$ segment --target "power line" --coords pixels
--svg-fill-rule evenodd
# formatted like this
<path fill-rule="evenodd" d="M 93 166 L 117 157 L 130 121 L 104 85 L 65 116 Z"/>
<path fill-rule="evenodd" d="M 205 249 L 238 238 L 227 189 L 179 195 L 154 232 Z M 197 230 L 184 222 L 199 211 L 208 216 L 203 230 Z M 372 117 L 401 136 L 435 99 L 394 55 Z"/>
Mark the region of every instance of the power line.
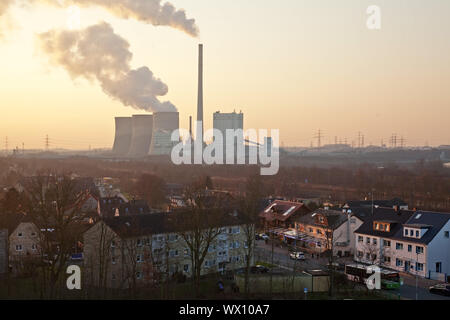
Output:
<path fill-rule="evenodd" d="M 323 131 L 319 129 L 317 135 L 313 137 L 317 139 L 318 139 L 318 148 L 322 147 L 321 146 L 321 142 L 323 137 L 324 139 Z"/>

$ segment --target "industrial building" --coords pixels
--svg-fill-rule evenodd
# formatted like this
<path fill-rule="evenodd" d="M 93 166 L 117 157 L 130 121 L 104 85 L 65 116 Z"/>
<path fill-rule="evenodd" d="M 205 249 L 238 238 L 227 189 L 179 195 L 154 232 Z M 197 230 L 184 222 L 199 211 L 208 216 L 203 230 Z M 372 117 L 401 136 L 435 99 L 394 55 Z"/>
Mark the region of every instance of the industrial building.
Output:
<path fill-rule="evenodd" d="M 231 113 L 222 113 L 218 110 L 213 116 L 213 125 L 214 129 L 221 132 L 222 137 L 215 136 L 213 140 L 217 140 L 219 138 L 223 139 L 223 145 L 224 157 L 226 157 L 226 147 L 228 143 L 232 143 L 234 152 L 236 156 L 238 147 L 242 147 L 244 140 L 243 131 L 244 115 L 242 112 L 238 113 L 235 112 Z M 235 133 L 234 141 L 232 142 L 227 141 L 227 130 L 233 130 Z"/>
<path fill-rule="evenodd" d="M 122 156 L 127 155 L 130 147 L 132 136 L 132 117 L 115 117 L 115 138 L 113 148 L 113 154 L 118 156 Z"/>
<path fill-rule="evenodd" d="M 177 142 L 178 144 L 179 136 L 174 143 L 171 138 L 174 131 L 179 129 L 179 112 L 160 112 L 154 114 L 153 119 L 153 131 L 151 143 L 150 148 L 148 152 L 149 155 L 170 155 L 172 148 Z"/>
<path fill-rule="evenodd" d="M 128 154 L 129 157 L 141 157 L 147 155 L 149 150 L 153 132 L 153 115 L 134 115 L 132 118 L 132 137 L 130 147 Z"/>

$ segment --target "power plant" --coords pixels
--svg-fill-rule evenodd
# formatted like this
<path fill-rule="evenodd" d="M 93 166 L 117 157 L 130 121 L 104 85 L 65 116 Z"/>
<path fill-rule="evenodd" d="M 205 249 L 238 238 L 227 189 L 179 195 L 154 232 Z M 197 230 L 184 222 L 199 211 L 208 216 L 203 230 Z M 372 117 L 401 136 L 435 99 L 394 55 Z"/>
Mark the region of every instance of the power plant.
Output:
<path fill-rule="evenodd" d="M 176 137 L 175 141 L 172 141 L 172 134 L 174 131 L 179 129 L 179 112 L 158 112 L 153 115 L 153 132 L 149 152 L 146 152 L 150 155 L 170 155 L 171 151 L 173 147 L 178 141 L 180 137 Z"/>
<path fill-rule="evenodd" d="M 115 138 L 113 148 L 113 154 L 117 156 L 123 156 L 127 155 L 130 147 L 132 136 L 132 117 L 115 117 Z"/>
<path fill-rule="evenodd" d="M 115 138 L 112 152 L 114 156 L 119 157 L 131 157 L 129 158 L 144 157 L 150 155 L 170 155 L 173 146 L 178 143 L 180 137 L 175 137 L 177 141 L 172 141 L 172 133 L 179 128 L 179 112 L 156 112 L 151 115 L 134 115 L 131 117 L 117 117 L 115 120 Z M 203 135 L 203 45 L 199 44 L 198 69 L 198 90 L 197 119 L 202 122 L 198 138 L 202 139 Z"/>
<path fill-rule="evenodd" d="M 139 157 L 146 156 L 149 151 L 153 133 L 153 115 L 134 115 L 132 118 L 132 136 L 129 150 L 128 157 Z"/>

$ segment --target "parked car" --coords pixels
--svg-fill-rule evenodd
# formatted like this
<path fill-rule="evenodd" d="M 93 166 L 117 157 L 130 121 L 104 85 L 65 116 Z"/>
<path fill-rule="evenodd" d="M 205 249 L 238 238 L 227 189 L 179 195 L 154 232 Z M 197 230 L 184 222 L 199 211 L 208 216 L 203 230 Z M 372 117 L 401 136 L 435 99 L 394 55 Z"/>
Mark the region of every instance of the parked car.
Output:
<path fill-rule="evenodd" d="M 259 235 L 262 240 L 269 240 L 269 236 L 267 234 L 263 233 Z"/>
<path fill-rule="evenodd" d="M 435 294 L 443 295 L 446 296 L 450 296 L 450 285 L 448 284 L 438 284 L 429 288 L 429 292 Z"/>
<path fill-rule="evenodd" d="M 251 267 L 251 273 L 255 274 L 262 273 L 268 273 L 270 269 L 264 266 L 260 265 L 256 265 L 256 266 Z"/>
<path fill-rule="evenodd" d="M 305 256 L 303 252 L 290 252 L 289 255 L 292 260 L 305 260 Z"/>

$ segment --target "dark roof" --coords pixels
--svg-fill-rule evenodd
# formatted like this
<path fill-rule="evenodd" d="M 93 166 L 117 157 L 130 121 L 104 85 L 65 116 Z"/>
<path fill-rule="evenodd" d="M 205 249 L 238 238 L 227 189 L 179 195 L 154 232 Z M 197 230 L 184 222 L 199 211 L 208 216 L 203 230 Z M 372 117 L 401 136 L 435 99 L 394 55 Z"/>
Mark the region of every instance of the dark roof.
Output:
<path fill-rule="evenodd" d="M 410 219 L 403 225 L 417 228 L 426 227 L 427 229 L 422 238 L 418 239 L 410 237 L 405 237 L 402 229 L 398 230 L 393 237 L 395 239 L 401 240 L 409 242 L 426 244 L 430 243 L 450 219 L 450 213 L 434 212 L 421 211 L 414 212 Z"/>
<path fill-rule="evenodd" d="M 301 217 L 297 219 L 298 222 L 309 225 L 324 226 L 324 224 L 317 223 L 316 216 L 318 215 L 322 215 L 326 217 L 328 221 L 328 227 L 333 230 L 337 229 L 340 226 L 348 219 L 347 214 L 340 211 L 322 209 L 318 209 Z"/>
<path fill-rule="evenodd" d="M 358 201 L 360 200 L 346 202 L 346 205 L 351 208 L 354 207 L 367 207 L 371 208 L 373 202 L 373 206 L 384 207 L 392 208 L 395 206 L 405 206 L 409 205 L 406 202 L 399 198 L 393 198 L 395 199 L 387 200 L 375 200 L 372 202 L 372 200 L 368 200 Z"/>
<path fill-rule="evenodd" d="M 305 204 L 301 202 L 294 202 L 278 200 L 275 200 L 259 214 L 260 217 L 265 219 L 268 221 L 278 220 L 279 221 L 285 221 L 296 214 L 305 209 L 309 210 Z"/>
<path fill-rule="evenodd" d="M 393 237 L 398 231 L 402 229 L 402 225 L 408 221 L 415 212 L 411 210 L 400 210 L 396 211 L 391 208 L 373 208 L 373 216 L 370 214 L 366 216 L 364 222 L 354 233 L 357 233 L 382 237 Z M 383 222 L 387 222 L 391 223 L 390 232 L 379 231 L 373 229 L 373 221 Z M 371 212 L 371 208 L 368 208 L 369 212 Z"/>
<path fill-rule="evenodd" d="M 171 233 L 188 231 L 190 228 L 190 224 L 192 213 L 188 211 L 180 211 L 182 210 L 169 213 L 159 213 L 130 216 L 124 216 L 108 218 L 103 220 L 102 221 L 112 229 L 115 233 L 124 238 L 157 234 Z M 224 227 L 244 224 L 245 222 L 244 218 L 239 215 L 231 214 L 227 212 L 222 212 L 217 219 L 214 219 L 208 227 Z M 201 221 L 206 225 L 208 219 L 206 215 L 211 213 L 206 210 L 203 212 L 206 218 Z"/>
<path fill-rule="evenodd" d="M 151 213 L 150 207 L 149 207 L 147 202 L 144 200 L 130 200 L 129 202 L 121 204 L 118 208 L 119 210 L 119 214 L 120 216 L 127 215 L 131 215 L 146 214 Z"/>
<path fill-rule="evenodd" d="M 100 198 L 99 202 L 100 208 L 100 212 L 101 216 L 108 217 L 113 217 L 116 211 L 121 205 L 127 203 L 121 197 L 115 196 L 113 197 L 106 197 Z"/>

